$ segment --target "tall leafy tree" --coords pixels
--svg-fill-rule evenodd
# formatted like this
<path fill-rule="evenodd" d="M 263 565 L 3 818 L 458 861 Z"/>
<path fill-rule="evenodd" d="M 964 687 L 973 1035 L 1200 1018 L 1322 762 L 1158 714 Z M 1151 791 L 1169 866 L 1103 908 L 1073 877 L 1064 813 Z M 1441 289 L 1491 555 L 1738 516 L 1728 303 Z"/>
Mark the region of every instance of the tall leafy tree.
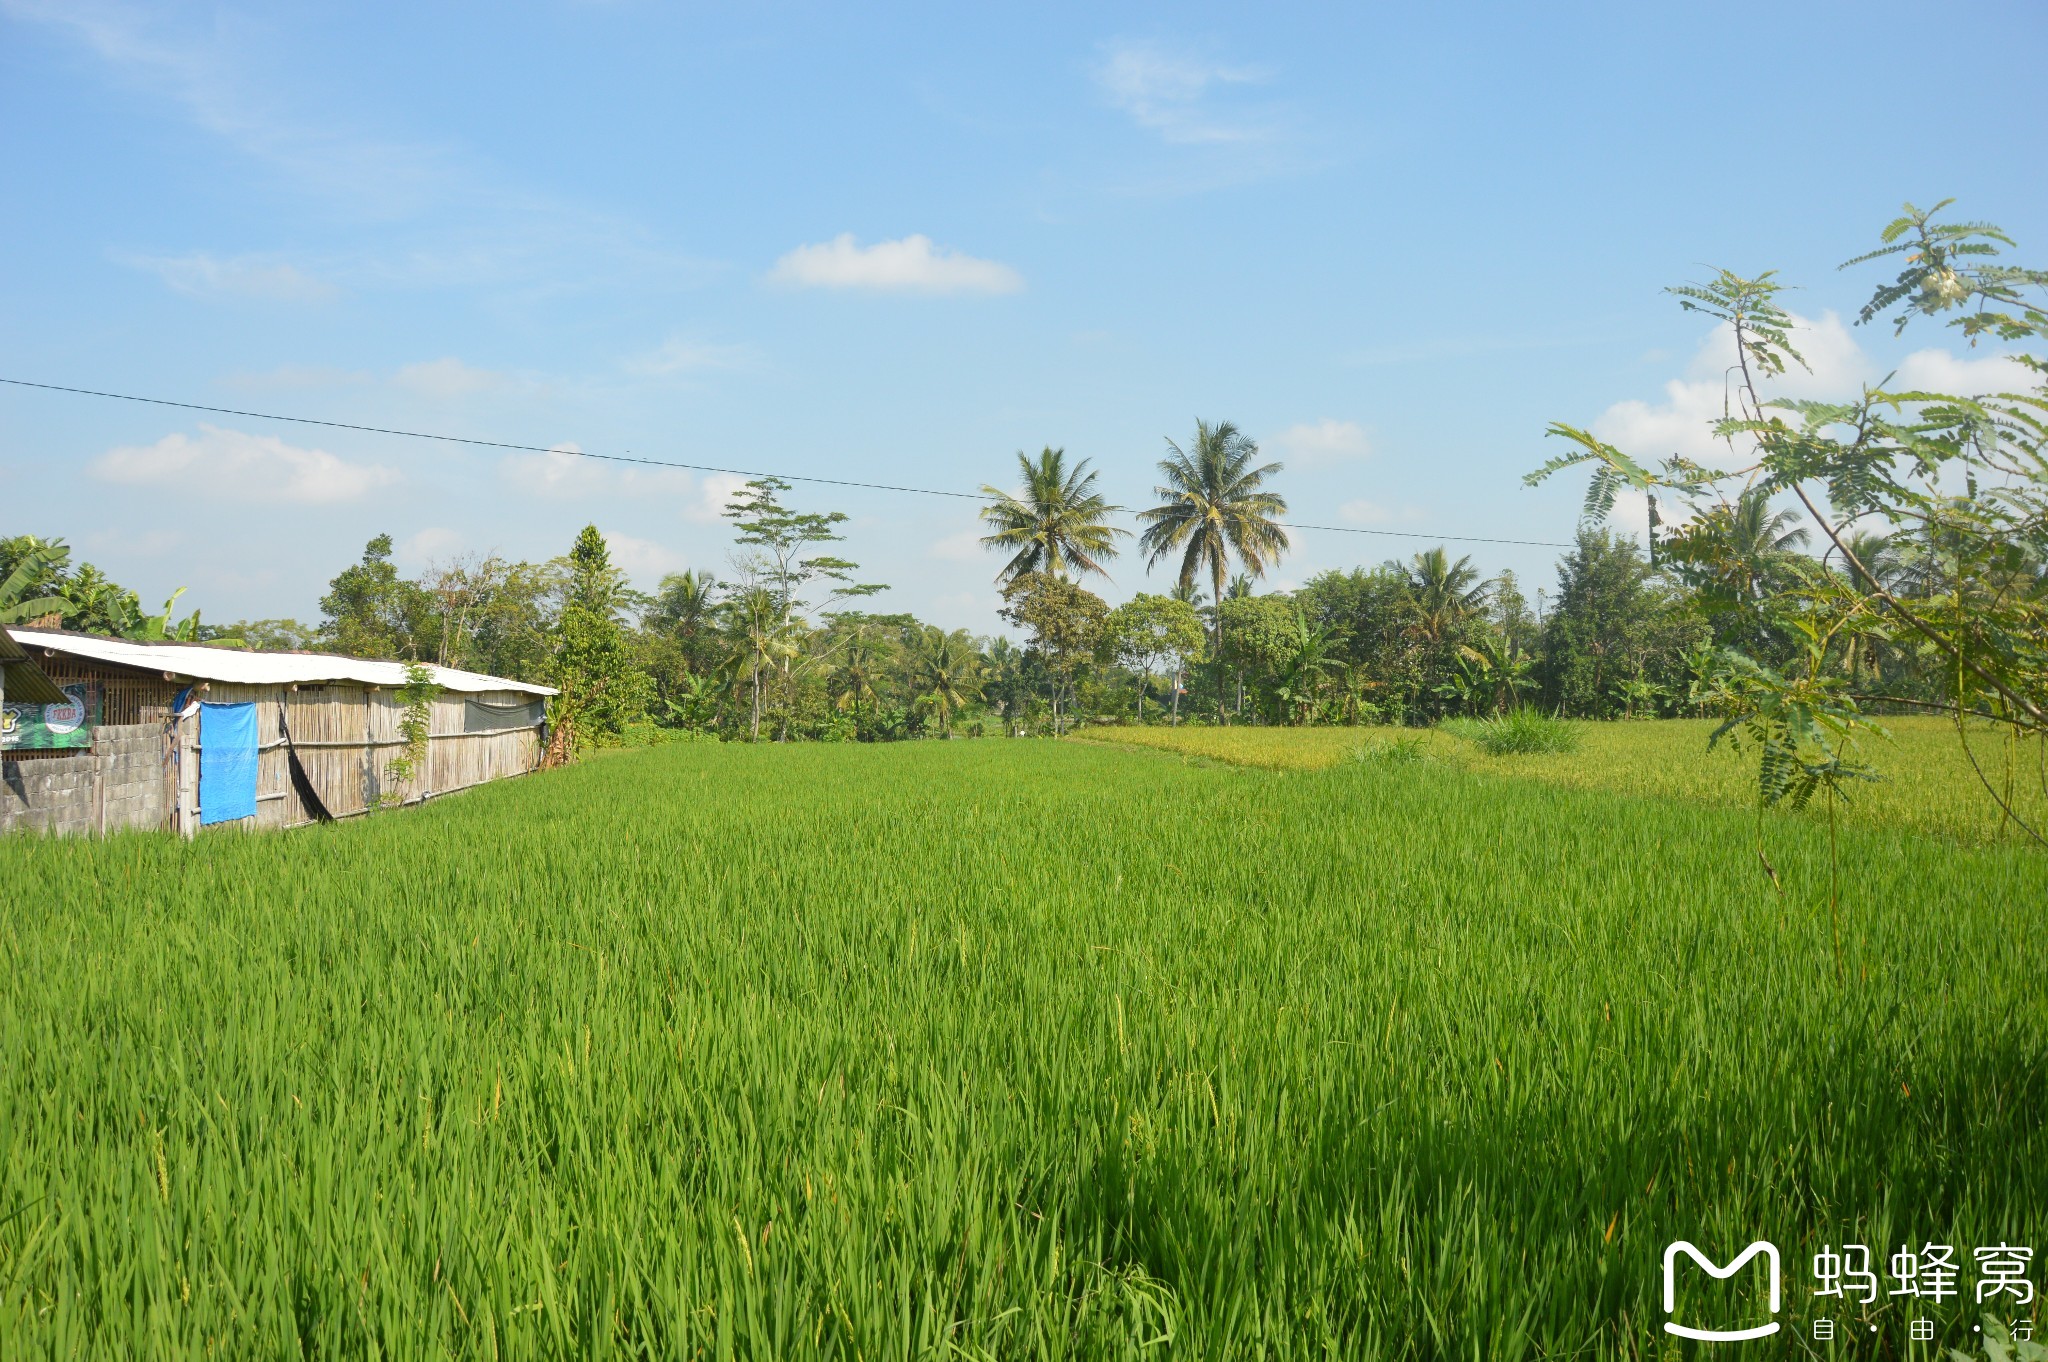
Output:
<path fill-rule="evenodd" d="M 1176 581 L 1183 591 L 1190 589 L 1199 571 L 1207 568 L 1214 600 L 1222 603 L 1232 555 L 1247 574 L 1258 578 L 1290 546 L 1287 534 L 1275 521 L 1287 512 L 1287 501 L 1264 484 L 1284 467 L 1279 461 L 1257 465 L 1258 446 L 1231 423 L 1198 421 L 1194 438 L 1186 449 L 1168 439 L 1169 455 L 1156 466 L 1163 480 L 1154 490 L 1162 503 L 1138 514 L 1146 526 L 1140 541 L 1149 568 L 1178 551 L 1181 557 Z M 1223 611 L 1216 611 L 1213 655 L 1223 657 Z"/>
<path fill-rule="evenodd" d="M 390 659 L 419 657 L 422 641 L 438 637 L 433 600 L 421 586 L 401 577 L 392 561 L 393 541 L 389 533 L 376 535 L 366 545 L 360 561 L 335 576 L 320 603 L 324 616 L 323 631 L 327 645 L 338 652 L 357 657 Z"/>
<path fill-rule="evenodd" d="M 1035 459 L 1021 451 L 1016 456 L 1022 485 L 1012 493 L 985 484 L 980 490 L 991 499 L 979 516 L 992 530 L 980 540 L 985 547 L 1012 554 L 997 577 L 998 584 L 1006 584 L 1025 574 L 1042 573 L 1057 577 L 1091 573 L 1107 576 L 1102 563 L 1119 555 L 1116 540 L 1130 533 L 1107 522 L 1121 507 L 1109 504 L 1096 489 L 1098 475 L 1084 458 L 1069 467 L 1064 450 L 1046 446 Z"/>
<path fill-rule="evenodd" d="M 1077 692 L 1081 675 L 1098 651 L 1109 609 L 1099 597 L 1064 579 L 1047 573 L 1029 573 L 1012 579 L 1004 589 L 1003 618 L 1030 632 L 1030 649 L 1036 653 L 1048 679 L 1055 732 L 1064 732 L 1064 718 Z"/>
<path fill-rule="evenodd" d="M 724 513 L 738 531 L 736 543 L 755 552 L 737 560 L 742 580 L 731 589 L 745 600 L 743 633 L 757 657 L 765 644 L 775 660 L 775 687 L 785 700 L 793 699 L 798 666 L 823 661 L 802 648 L 804 630 L 797 616 L 804 610 L 829 611 L 835 605 L 888 590 L 883 584 L 855 582 L 858 564 L 833 554 L 813 550 L 844 538 L 837 530 L 848 518 L 844 512 L 802 512 L 784 505 L 781 498 L 792 485 L 776 477 L 751 479 L 733 496 Z M 773 630 L 764 630 L 752 592 L 757 586 L 770 592 L 778 615 Z M 757 739 L 764 677 L 757 671 L 752 676 L 753 699 L 752 734 Z M 782 734 L 787 737 L 789 710 L 784 704 Z"/>
<path fill-rule="evenodd" d="M 606 542 L 594 524 L 580 531 L 568 559 L 554 669 L 554 683 L 561 693 L 551 709 L 564 745 L 582 748 L 617 744 L 627 724 L 641 717 L 646 703 L 646 677 L 635 665 L 622 618 L 628 592 L 623 573 L 612 564 Z"/>
<path fill-rule="evenodd" d="M 1141 592 L 1109 614 L 1105 623 L 1105 645 L 1117 660 L 1137 673 L 1137 719 L 1143 723 L 1145 694 L 1151 673 L 1160 666 L 1168 666 L 1174 711 L 1177 718 L 1181 674 L 1186 665 L 1200 656 L 1204 646 L 1204 629 L 1192 603 L 1172 597 Z"/>
<path fill-rule="evenodd" d="M 1599 529 L 1581 528 L 1574 549 L 1560 562 L 1560 592 L 1544 626 L 1544 686 L 1551 705 L 1588 717 L 1615 717 L 1642 704 L 1640 686 L 1676 692 L 1686 671 L 1685 654 L 1706 641 L 1706 627 L 1691 604 L 1681 598 L 1650 567 L 1631 539 Z"/>

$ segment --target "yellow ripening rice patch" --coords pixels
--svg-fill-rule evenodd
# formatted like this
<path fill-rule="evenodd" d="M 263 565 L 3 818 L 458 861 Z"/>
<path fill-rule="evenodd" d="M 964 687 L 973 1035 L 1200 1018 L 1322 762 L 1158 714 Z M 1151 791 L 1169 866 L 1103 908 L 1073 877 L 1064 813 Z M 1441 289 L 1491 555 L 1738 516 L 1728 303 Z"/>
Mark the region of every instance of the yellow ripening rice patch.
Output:
<path fill-rule="evenodd" d="M 1379 744 L 1419 744 L 1415 754 L 1466 769 L 1641 796 L 1749 807 L 1756 801 L 1756 753 L 1706 747 L 1716 721 L 1686 719 L 1574 724 L 1581 743 L 1574 753 L 1489 756 L 1474 743 L 1443 731 L 1379 728 L 1171 727 L 1101 727 L 1076 734 L 1085 741 L 1147 747 L 1236 764 L 1276 770 L 1322 770 L 1373 752 Z M 1988 780 L 2033 827 L 2048 829 L 2048 796 L 2043 796 L 2043 745 L 2039 739 L 2017 744 L 1996 727 L 1970 725 L 1967 752 L 1953 724 L 1934 717 L 1880 719 L 1888 736 L 1859 738 L 1858 753 L 1882 778 L 1850 783 L 1838 814 L 1845 821 L 1867 826 L 1905 828 L 1975 844 L 2027 841 L 1985 790 Z M 1826 819 L 1825 802 L 1818 801 L 1802 817 Z"/>

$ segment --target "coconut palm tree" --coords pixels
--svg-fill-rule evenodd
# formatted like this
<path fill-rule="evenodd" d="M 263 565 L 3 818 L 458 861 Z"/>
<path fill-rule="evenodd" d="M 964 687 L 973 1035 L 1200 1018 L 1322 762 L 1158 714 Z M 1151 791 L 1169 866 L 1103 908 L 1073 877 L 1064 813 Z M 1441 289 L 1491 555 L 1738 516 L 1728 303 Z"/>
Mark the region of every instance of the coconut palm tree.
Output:
<path fill-rule="evenodd" d="M 1265 481 L 1284 467 L 1277 461 L 1254 467 L 1258 446 L 1228 421 L 1214 425 L 1198 420 L 1194 439 L 1186 450 L 1168 439 L 1169 455 L 1157 465 L 1164 481 L 1154 489 L 1163 503 L 1138 514 L 1147 525 L 1140 540 L 1149 568 L 1177 550 L 1182 554 L 1177 580 L 1180 591 L 1191 591 L 1199 568 L 1207 567 L 1214 602 L 1222 603 L 1232 553 L 1246 574 L 1258 578 L 1289 546 L 1288 536 L 1274 520 L 1288 511 L 1285 498 L 1264 488 Z M 1213 656 L 1222 658 L 1223 611 L 1215 611 Z"/>
<path fill-rule="evenodd" d="M 992 499 L 980 512 L 980 518 L 994 530 L 980 540 L 985 547 L 1014 554 L 996 578 L 999 585 L 1035 571 L 1064 578 L 1070 568 L 1108 576 L 1100 562 L 1117 556 L 1116 539 L 1130 532 L 1107 524 L 1108 517 L 1124 508 L 1109 504 L 1095 488 L 1097 476 L 1085 458 L 1068 468 L 1064 451 L 1047 446 L 1035 460 L 1020 450 L 1016 456 L 1023 484 L 1018 492 L 1006 492 L 985 484 L 980 491 Z"/>
<path fill-rule="evenodd" d="M 1409 566 L 1399 569 L 1407 576 L 1407 603 L 1410 614 L 1410 635 L 1439 645 L 1463 623 L 1484 610 L 1489 590 L 1467 555 L 1452 563 L 1445 548 L 1439 546 L 1413 557 Z"/>
<path fill-rule="evenodd" d="M 982 693 L 981 663 L 971 636 L 963 629 L 948 634 L 933 628 L 928 634 L 913 663 L 915 684 L 921 692 L 920 701 L 939 715 L 941 734 L 949 737 L 953 714 Z"/>
<path fill-rule="evenodd" d="M 840 660 L 831 668 L 830 685 L 838 710 L 858 717 L 865 708 L 877 705 L 880 698 L 876 683 L 885 673 L 887 659 L 885 651 L 871 626 L 862 624 L 856 626 L 840 649 Z"/>
<path fill-rule="evenodd" d="M 801 648 L 801 626 L 788 619 L 778 594 L 762 586 L 748 586 L 734 593 L 724 605 L 728 652 L 723 670 L 739 692 L 748 696 L 750 707 L 749 741 L 758 742 L 767 678 L 783 669 Z"/>

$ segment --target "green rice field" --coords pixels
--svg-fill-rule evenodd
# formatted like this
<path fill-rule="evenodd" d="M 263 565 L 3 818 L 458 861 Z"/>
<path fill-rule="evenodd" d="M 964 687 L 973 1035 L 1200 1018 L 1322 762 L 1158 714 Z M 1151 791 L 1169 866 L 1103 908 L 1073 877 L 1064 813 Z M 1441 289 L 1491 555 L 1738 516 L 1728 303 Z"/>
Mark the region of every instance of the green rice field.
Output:
<path fill-rule="evenodd" d="M 1767 1237 L 1786 1253 L 1788 1334 L 1727 1357 L 1852 1356 L 1798 1340 L 1813 1253 L 1827 1243 L 2048 1244 L 2048 1000 L 2042 959 L 2048 855 L 1866 807 L 1841 827 L 1840 907 L 1831 920 L 1826 826 L 1787 816 L 1769 830 L 1782 893 L 1759 870 L 1749 809 L 1715 796 L 1655 800 L 1627 781 L 1531 779 L 1474 760 L 1193 762 L 1096 743 L 988 740 L 861 746 L 684 745 L 627 753 L 363 822 L 280 835 L 0 844 L 0 1358 L 158 1358 L 1625 1358 L 1694 1356 L 1661 1330 L 1660 1253 L 1679 1237 L 1723 1255 Z M 1906 1338 L 1903 1304 L 1836 1307 L 1862 1358 L 1936 1355 Z M 1940 1311 L 1941 1342 L 1966 1347 L 1977 1310 L 1966 1297 Z"/>

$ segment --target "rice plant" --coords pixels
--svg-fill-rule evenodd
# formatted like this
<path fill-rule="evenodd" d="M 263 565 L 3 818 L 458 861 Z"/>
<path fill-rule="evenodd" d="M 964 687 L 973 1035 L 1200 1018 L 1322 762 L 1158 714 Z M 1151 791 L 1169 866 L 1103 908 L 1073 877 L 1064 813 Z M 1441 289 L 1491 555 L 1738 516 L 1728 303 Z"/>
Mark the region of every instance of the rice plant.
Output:
<path fill-rule="evenodd" d="M 1474 773 L 1436 761 L 1281 772 L 1173 762 L 1096 745 L 988 741 L 889 745 L 679 745 L 628 753 L 394 815 L 282 836 L 0 844 L 0 1357 L 1497 1358 L 1664 1356 L 1657 1260 L 1670 1239 L 1734 1246 L 1767 1235 L 1797 1264 L 1828 1242 L 2048 1243 L 2048 1009 L 2033 952 L 2048 896 L 2044 859 L 1846 824 L 1843 847 L 1865 867 L 1836 985 L 1822 898 L 1825 837 L 1788 818 L 1774 852 L 1785 896 L 1725 852 L 1749 814 Z M 1941 1314 L 1945 1340 L 1962 1346 L 1976 1315 L 1966 1295 Z M 1896 1322 L 1883 1302 L 1840 1309 L 1848 1329 Z"/>

